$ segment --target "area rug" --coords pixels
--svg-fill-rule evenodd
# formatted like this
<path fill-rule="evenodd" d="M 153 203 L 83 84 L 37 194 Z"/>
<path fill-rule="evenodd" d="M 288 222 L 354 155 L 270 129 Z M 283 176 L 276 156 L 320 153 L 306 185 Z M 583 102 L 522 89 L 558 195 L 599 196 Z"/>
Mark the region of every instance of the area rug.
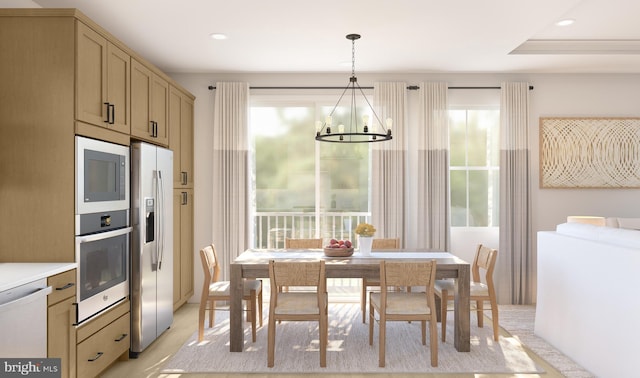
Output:
<path fill-rule="evenodd" d="M 228 312 L 220 311 L 216 313 L 216 325 L 212 328 L 206 328 L 203 342 L 198 343 L 196 331 L 163 367 L 162 373 L 278 373 L 480 373 L 541 373 L 545 372 L 527 354 L 522 345 L 514 338 L 500 336 L 499 341 L 494 341 L 490 322 L 483 328 L 478 328 L 474 316 L 471 317 L 471 352 L 457 352 L 453 345 L 453 316 L 449 316 L 447 327 L 447 341 L 443 344 L 438 337 L 438 367 L 430 367 L 430 348 L 421 344 L 420 322 L 389 322 L 387 328 L 386 367 L 378 368 L 378 324 L 374 328 L 374 343 L 371 347 L 368 342 L 368 324 L 362 324 L 359 304 L 343 303 L 331 303 L 329 307 L 329 342 L 327 354 L 327 368 L 319 367 L 318 335 L 317 322 L 284 322 L 276 326 L 275 368 L 267 368 L 267 324 L 258 330 L 256 343 L 251 342 L 250 326 L 245 322 L 245 348 L 243 353 L 230 353 L 229 348 L 229 329 Z M 438 323 L 438 335 L 441 327 Z"/>
<path fill-rule="evenodd" d="M 555 368 L 565 377 L 570 378 L 595 378 L 595 376 L 548 343 L 543 339 L 534 334 L 535 314 L 535 305 L 499 305 L 499 320 L 500 326 L 528 348 Z M 487 311 L 487 317 L 491 317 L 490 311 Z"/>

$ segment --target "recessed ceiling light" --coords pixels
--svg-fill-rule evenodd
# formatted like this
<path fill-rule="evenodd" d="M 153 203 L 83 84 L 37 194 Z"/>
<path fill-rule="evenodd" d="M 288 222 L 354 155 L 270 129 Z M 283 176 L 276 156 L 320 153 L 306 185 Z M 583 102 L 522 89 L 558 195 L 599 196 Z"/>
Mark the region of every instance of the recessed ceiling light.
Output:
<path fill-rule="evenodd" d="M 557 22 L 556 23 L 557 26 L 567 26 L 571 25 L 576 21 L 573 19 L 565 19 Z"/>
<path fill-rule="evenodd" d="M 210 36 L 212 39 L 219 40 L 224 40 L 228 38 L 227 35 L 226 35 L 222 33 L 214 33 L 210 34 Z"/>

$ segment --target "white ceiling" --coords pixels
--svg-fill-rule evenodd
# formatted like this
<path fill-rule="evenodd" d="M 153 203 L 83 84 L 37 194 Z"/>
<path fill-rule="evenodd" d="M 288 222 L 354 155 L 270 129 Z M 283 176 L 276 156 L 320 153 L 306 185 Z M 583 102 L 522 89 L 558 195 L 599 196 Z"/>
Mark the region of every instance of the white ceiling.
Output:
<path fill-rule="evenodd" d="M 351 42 L 344 37 L 351 33 L 361 34 L 362 38 L 356 42 L 356 72 L 415 73 L 459 72 L 474 73 L 640 73 L 640 0 L 324 0 L 320 1 L 282 0 L 0 0 L 0 7 L 24 6 L 78 8 L 130 47 L 167 72 L 351 72 Z M 553 23 L 566 18 L 576 19 L 572 26 L 558 27 Z M 226 33 L 229 38 L 221 42 L 208 37 L 213 32 Z"/>

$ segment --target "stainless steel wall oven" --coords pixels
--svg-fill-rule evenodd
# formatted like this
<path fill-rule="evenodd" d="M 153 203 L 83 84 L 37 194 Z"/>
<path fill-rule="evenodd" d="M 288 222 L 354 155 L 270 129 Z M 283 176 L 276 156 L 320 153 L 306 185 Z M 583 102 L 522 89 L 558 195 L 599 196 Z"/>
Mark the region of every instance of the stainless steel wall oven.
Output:
<path fill-rule="evenodd" d="M 130 224 L 129 181 L 130 167 L 128 147 L 76 136 L 76 204 L 75 257 L 77 265 L 77 324 L 80 324 L 127 298 L 129 294 L 129 262 L 131 229 Z"/>

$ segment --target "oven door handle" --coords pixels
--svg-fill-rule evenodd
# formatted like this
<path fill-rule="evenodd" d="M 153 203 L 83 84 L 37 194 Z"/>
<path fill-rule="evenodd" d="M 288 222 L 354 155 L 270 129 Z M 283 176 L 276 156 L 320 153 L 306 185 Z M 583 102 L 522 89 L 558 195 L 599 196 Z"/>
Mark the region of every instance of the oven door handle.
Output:
<path fill-rule="evenodd" d="M 132 231 L 132 227 L 128 227 L 119 229 L 110 231 L 94 234 L 82 236 L 77 236 L 76 239 L 78 243 L 93 242 L 93 241 L 102 240 L 122 235 L 130 233 Z"/>

